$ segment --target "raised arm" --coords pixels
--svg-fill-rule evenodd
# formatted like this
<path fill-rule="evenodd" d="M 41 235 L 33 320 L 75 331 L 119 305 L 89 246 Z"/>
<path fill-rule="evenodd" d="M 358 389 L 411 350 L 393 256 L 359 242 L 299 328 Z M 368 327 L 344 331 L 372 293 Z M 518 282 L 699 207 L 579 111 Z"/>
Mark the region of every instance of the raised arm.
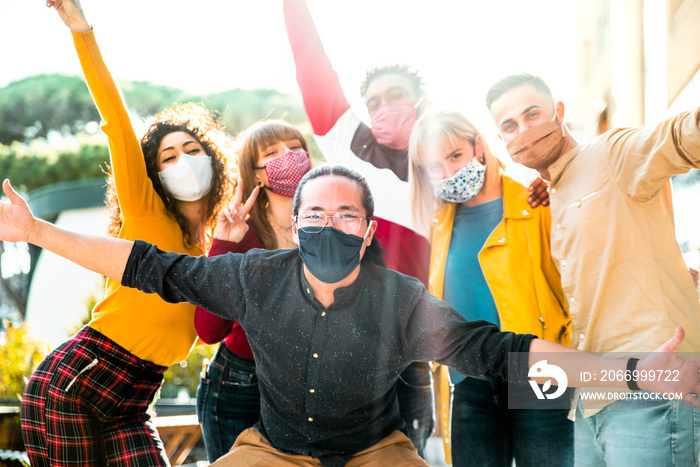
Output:
<path fill-rule="evenodd" d="M 634 199 L 647 200 L 655 196 L 660 189 L 676 174 L 686 173 L 693 168 L 700 169 L 700 107 L 694 111 L 684 112 L 653 126 L 617 129 L 610 134 L 609 143 L 610 165 L 619 185 Z"/>
<path fill-rule="evenodd" d="M 55 8 L 61 19 L 71 30 L 75 46 L 87 84 L 103 120 L 102 129 L 109 141 L 111 165 L 122 212 L 125 216 L 137 215 L 151 209 L 154 201 L 157 197 L 147 176 L 146 168 L 139 141 L 135 134 L 125 105 L 118 88 L 104 62 L 96 42 L 92 28 L 87 21 L 78 0 L 47 0 L 47 6 Z"/>
<path fill-rule="evenodd" d="M 82 33 L 89 32 L 92 28 L 86 19 L 79 0 L 47 0 L 46 5 L 48 7 L 54 7 L 62 20 L 72 31 Z"/>
<path fill-rule="evenodd" d="M 243 253 L 258 246 L 252 246 L 249 240 L 251 231 L 245 220 L 257 197 L 259 191 L 258 187 L 254 188 L 249 198 L 244 205 L 241 205 L 243 180 L 239 179 L 235 196 L 232 202 L 220 212 L 216 229 L 216 236 L 207 256 L 212 257 L 229 253 Z M 194 324 L 198 335 L 206 344 L 214 344 L 224 339 L 232 330 L 235 321 L 222 318 L 199 306 L 195 309 Z"/>
<path fill-rule="evenodd" d="M 301 91 L 306 112 L 316 135 L 325 135 L 350 106 L 342 90 L 337 73 L 333 70 L 330 61 L 326 55 L 319 35 L 307 6 L 305 0 L 284 0 L 284 13 L 286 28 L 296 67 L 296 73 L 297 81 Z"/>
<path fill-rule="evenodd" d="M 9 180 L 4 180 L 3 189 L 10 202 L 0 202 L 0 241 L 18 242 L 22 241 L 31 243 L 52 252 L 88 269 L 120 282 L 126 265 L 133 246 L 133 242 L 105 236 L 98 236 L 82 234 L 65 230 L 45 221 L 34 218 L 25 201 L 11 186 Z"/>

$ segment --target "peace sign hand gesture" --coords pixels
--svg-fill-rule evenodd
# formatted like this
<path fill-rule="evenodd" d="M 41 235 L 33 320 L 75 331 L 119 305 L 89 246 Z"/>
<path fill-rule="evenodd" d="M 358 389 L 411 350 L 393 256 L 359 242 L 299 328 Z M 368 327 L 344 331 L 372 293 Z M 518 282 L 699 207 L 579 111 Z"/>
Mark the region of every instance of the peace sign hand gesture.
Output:
<path fill-rule="evenodd" d="M 243 181 L 239 178 L 237 189 L 233 201 L 220 211 L 218 218 L 218 222 L 215 231 L 215 237 L 219 239 L 237 243 L 242 241 L 249 228 L 246 219 L 248 213 L 256 201 L 260 188 L 256 186 L 249 197 L 245 204 L 241 205 L 242 199 L 243 185 Z"/>

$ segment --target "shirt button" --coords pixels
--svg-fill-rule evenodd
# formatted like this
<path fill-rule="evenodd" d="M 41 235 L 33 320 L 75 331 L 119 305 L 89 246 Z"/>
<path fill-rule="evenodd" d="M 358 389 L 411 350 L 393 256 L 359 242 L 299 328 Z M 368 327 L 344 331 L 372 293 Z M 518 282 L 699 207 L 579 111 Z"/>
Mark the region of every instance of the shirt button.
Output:
<path fill-rule="evenodd" d="M 321 314 L 322 317 L 325 317 L 326 313 L 324 310 Z"/>
<path fill-rule="evenodd" d="M 523 210 L 522 213 L 522 215 L 526 216 L 530 214 L 528 210 Z"/>
<path fill-rule="evenodd" d="M 580 334 L 579 338 L 581 339 L 579 340 L 583 340 L 585 339 L 585 335 L 584 334 Z"/>
<path fill-rule="evenodd" d="M 570 297 L 569 300 L 570 303 L 574 303 L 575 300 L 574 297 Z"/>
<path fill-rule="evenodd" d="M 316 353 L 314 353 L 313 356 L 313 358 L 318 358 L 319 355 Z"/>
<path fill-rule="evenodd" d="M 311 292 L 309 288 L 306 289 L 307 293 L 309 293 L 310 295 Z"/>
<path fill-rule="evenodd" d="M 504 237 L 500 237 L 498 240 L 499 243 L 505 243 L 505 239 L 506 240 Z"/>
<path fill-rule="evenodd" d="M 562 260 L 561 263 L 562 266 L 566 266 L 567 262 L 566 260 Z"/>
<path fill-rule="evenodd" d="M 311 422 L 315 421 L 314 420 L 313 417 L 308 417 L 308 421 Z"/>
<path fill-rule="evenodd" d="M 312 388 L 308 391 L 312 394 L 315 393 L 315 389 Z"/>
<path fill-rule="evenodd" d="M 556 224 L 555 226 L 555 230 L 560 230 L 561 226 L 560 224 Z"/>
<path fill-rule="evenodd" d="M 551 194 L 555 194 L 557 191 L 557 189 L 555 188 L 550 188 L 550 192 Z"/>
<path fill-rule="evenodd" d="M 434 224 L 438 224 L 439 220 L 438 222 L 438 219 L 434 218 L 433 220 L 432 218 L 432 223 Z"/>

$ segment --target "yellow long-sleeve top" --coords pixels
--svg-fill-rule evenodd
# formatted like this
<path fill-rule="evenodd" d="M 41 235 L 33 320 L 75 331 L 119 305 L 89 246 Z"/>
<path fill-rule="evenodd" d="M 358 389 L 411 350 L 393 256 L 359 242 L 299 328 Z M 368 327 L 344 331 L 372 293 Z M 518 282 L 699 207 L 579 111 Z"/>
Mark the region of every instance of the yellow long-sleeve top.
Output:
<path fill-rule="evenodd" d="M 182 231 L 176 221 L 168 216 L 162 200 L 155 191 L 147 173 L 143 154 L 117 86 L 105 65 L 95 39 L 94 32 L 72 34 L 86 81 L 103 120 L 102 130 L 108 136 L 112 170 L 124 222 L 118 237 L 131 240 L 141 239 L 157 245 L 163 250 L 200 256 L 204 252 L 196 246 L 188 248 L 184 243 Z M 193 346 L 197 337 L 193 322 L 195 306 L 188 303 L 168 304 L 154 294 L 146 294 L 135 289 L 123 287 L 116 281 L 108 280 L 105 298 L 95 306 L 89 326 L 111 339 L 139 358 L 164 366 L 168 366 L 185 358 Z"/>

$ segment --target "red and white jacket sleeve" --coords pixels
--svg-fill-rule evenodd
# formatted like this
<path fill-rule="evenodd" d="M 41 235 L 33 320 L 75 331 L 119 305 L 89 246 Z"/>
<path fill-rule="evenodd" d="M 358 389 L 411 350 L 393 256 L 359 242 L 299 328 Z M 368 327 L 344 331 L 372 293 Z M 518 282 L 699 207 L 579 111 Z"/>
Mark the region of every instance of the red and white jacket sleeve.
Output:
<path fill-rule="evenodd" d="M 295 63 L 297 81 L 301 91 L 306 112 L 315 134 L 321 136 L 327 133 L 350 107 L 340 85 L 340 81 L 325 52 L 319 35 L 305 1 L 301 0 L 284 0 L 284 15 L 287 32 Z"/>

